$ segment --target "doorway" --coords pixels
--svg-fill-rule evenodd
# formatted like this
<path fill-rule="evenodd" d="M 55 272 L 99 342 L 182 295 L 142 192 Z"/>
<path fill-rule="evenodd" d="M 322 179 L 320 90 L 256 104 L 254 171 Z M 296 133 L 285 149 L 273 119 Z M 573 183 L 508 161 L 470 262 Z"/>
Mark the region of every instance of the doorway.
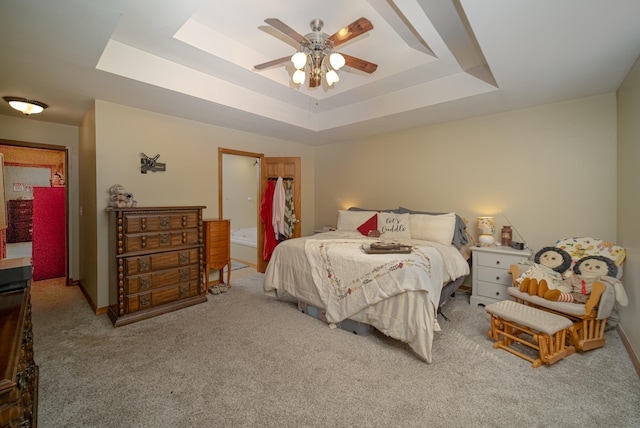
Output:
<path fill-rule="evenodd" d="M 262 154 L 219 148 L 219 219 L 231 219 L 231 258 L 236 262 L 256 267 L 258 262 L 258 216 L 260 205 L 260 171 Z"/>
<path fill-rule="evenodd" d="M 9 226 L 5 231 L 6 247 L 6 258 L 30 257 L 34 266 L 34 280 L 63 277 L 68 283 L 68 208 L 66 182 L 68 163 L 68 153 L 65 147 L 4 140 L 0 140 L 0 152 L 4 154 L 5 176 L 4 194 L 7 202 Z M 40 275 L 36 276 L 36 268 Z M 35 196 L 39 194 L 37 202 Z"/>

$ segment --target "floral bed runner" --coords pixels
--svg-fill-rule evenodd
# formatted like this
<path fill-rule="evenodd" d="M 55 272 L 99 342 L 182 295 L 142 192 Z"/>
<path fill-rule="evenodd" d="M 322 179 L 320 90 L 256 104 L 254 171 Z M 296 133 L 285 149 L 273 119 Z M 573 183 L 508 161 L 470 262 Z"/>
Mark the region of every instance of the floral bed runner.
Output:
<path fill-rule="evenodd" d="M 341 322 L 369 306 L 404 292 L 422 290 L 428 293 L 434 312 L 437 308 L 443 283 L 443 262 L 441 254 L 434 248 L 425 246 L 414 246 L 411 254 L 366 254 L 362 247 L 363 241 L 358 239 L 347 239 L 325 240 L 308 239 L 305 244 L 305 252 L 310 265 L 314 282 L 326 310 L 327 321 L 334 323 Z M 438 330 L 436 322 L 433 329 Z"/>

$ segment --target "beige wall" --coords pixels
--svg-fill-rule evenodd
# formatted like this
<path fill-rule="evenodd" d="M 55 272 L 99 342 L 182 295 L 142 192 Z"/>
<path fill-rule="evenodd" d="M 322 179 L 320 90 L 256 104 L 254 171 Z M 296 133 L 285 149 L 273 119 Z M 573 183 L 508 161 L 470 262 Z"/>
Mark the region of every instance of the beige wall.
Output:
<path fill-rule="evenodd" d="M 69 247 L 70 267 L 69 276 L 75 280 L 80 279 L 79 260 L 79 237 L 78 220 L 79 216 L 78 179 L 78 128 L 73 126 L 55 124 L 36 120 L 26 117 L 17 117 L 0 115 L 0 139 L 60 146 L 68 148 L 68 158 L 67 195 L 69 202 Z"/>
<path fill-rule="evenodd" d="M 480 215 L 495 215 L 497 229 L 508 223 L 507 217 L 534 251 L 563 238 L 575 236 L 590 236 L 616 241 L 616 102 L 615 93 L 525 109 L 319 147 L 316 152 L 316 226 L 336 223 L 336 211 L 353 205 L 376 209 L 403 206 L 414 209 L 445 212 L 454 211 L 470 220 L 470 231 L 476 236 L 476 217 Z"/>
<path fill-rule="evenodd" d="M 640 180 L 640 60 L 638 60 L 628 75 L 618 91 L 618 239 L 618 243 L 626 248 L 627 254 L 624 270 L 624 285 L 630 302 L 628 307 L 620 309 L 620 326 L 629 340 L 636 356 L 640 355 L 640 232 L 638 226 L 638 220 L 640 216 L 640 198 L 637 187 Z"/>
<path fill-rule="evenodd" d="M 140 206 L 205 205 L 204 217 L 218 218 L 218 147 L 260 153 L 270 156 L 300 156 L 302 166 L 302 229 L 305 234 L 312 233 L 314 221 L 314 171 L 313 148 L 302 145 L 136 109 L 97 100 L 95 114 L 96 199 L 95 203 L 96 219 L 95 231 L 97 239 L 97 282 L 95 286 L 98 308 L 106 307 L 109 303 L 108 274 L 108 215 L 105 211 L 108 205 L 109 189 L 113 184 L 120 184 L 133 193 Z M 140 174 L 140 152 L 152 157 L 160 153 L 159 162 L 166 163 L 166 172 Z"/>
<path fill-rule="evenodd" d="M 93 105 L 85 115 L 79 130 L 79 143 L 78 156 L 80 160 L 79 175 L 82 179 L 79 183 L 80 214 L 79 219 L 80 241 L 81 252 L 80 257 L 80 283 L 94 308 L 97 306 L 98 298 L 97 290 L 98 280 L 98 267 L 96 262 L 98 250 L 97 235 L 96 186 L 96 144 L 95 105 Z"/>

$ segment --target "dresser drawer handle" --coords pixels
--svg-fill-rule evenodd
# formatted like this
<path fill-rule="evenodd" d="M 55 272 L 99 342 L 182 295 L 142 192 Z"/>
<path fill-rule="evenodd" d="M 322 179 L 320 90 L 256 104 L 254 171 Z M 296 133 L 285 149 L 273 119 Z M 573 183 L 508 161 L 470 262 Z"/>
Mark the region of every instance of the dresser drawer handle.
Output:
<path fill-rule="evenodd" d="M 500 261 L 498 261 L 500 260 L 496 261 L 496 265 L 500 265 Z"/>
<path fill-rule="evenodd" d="M 179 295 L 180 293 L 180 298 L 183 298 L 188 296 L 189 294 L 189 285 L 181 285 L 180 288 Z"/>
<path fill-rule="evenodd" d="M 150 296 L 147 294 L 140 296 L 140 305 L 143 307 L 149 306 L 150 302 Z"/>
<path fill-rule="evenodd" d="M 498 276 L 496 276 L 496 280 L 499 281 L 500 279 L 500 277 Z"/>
<path fill-rule="evenodd" d="M 180 253 L 179 258 L 180 264 L 183 264 L 188 263 L 189 259 L 189 254 L 185 252 L 186 253 Z"/>
<path fill-rule="evenodd" d="M 140 278 L 140 289 L 143 290 L 148 288 L 149 286 L 149 278 L 147 277 L 144 277 Z"/>
<path fill-rule="evenodd" d="M 170 242 L 170 238 L 168 234 L 165 234 L 161 235 L 161 244 L 164 245 L 168 245 Z"/>
<path fill-rule="evenodd" d="M 149 268 L 149 260 L 145 258 L 146 259 L 139 259 L 139 267 L 140 271 L 147 271 Z"/>
<path fill-rule="evenodd" d="M 187 280 L 189 277 L 189 269 L 181 269 L 180 272 L 180 279 L 183 281 Z"/>
<path fill-rule="evenodd" d="M 160 225 L 161 227 L 165 228 L 169 227 L 169 225 L 170 223 L 168 218 L 167 217 L 163 217 L 161 220 Z"/>

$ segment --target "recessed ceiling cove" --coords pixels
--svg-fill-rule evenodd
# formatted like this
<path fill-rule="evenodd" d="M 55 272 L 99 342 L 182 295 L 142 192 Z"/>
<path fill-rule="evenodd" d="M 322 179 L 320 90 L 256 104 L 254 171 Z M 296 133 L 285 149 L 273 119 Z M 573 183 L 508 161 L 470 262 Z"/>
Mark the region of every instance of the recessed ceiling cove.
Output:
<path fill-rule="evenodd" d="M 319 9 L 317 1 L 275 2 L 237 0 L 233 2 L 196 1 L 186 2 L 177 14 L 154 3 L 154 19 L 150 21 L 144 13 L 132 10 L 122 19 L 101 55 L 96 68 L 116 75 L 312 131 L 321 131 L 392 115 L 498 90 L 497 85 L 461 8 L 450 2 L 403 1 L 371 0 L 324 0 Z M 296 67 L 289 60 L 276 65 L 258 71 L 255 66 L 280 58 L 290 57 L 300 49 L 300 43 L 267 23 L 265 19 L 276 19 L 303 36 L 310 32 L 309 24 L 316 19 L 324 21 L 322 32 L 330 35 L 365 16 L 373 28 L 341 44 L 335 51 L 378 65 L 373 74 L 348 65 L 339 70 L 339 82 L 333 85 L 297 85 L 291 80 Z"/>

